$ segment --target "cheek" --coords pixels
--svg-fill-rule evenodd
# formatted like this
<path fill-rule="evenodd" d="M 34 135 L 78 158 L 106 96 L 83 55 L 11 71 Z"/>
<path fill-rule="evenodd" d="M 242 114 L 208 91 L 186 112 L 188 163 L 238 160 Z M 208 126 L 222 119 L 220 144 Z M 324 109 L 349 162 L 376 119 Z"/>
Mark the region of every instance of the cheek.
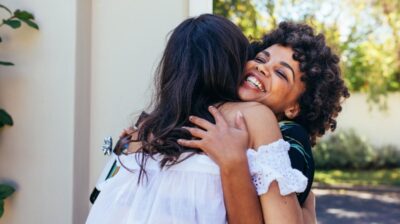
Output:
<path fill-rule="evenodd" d="M 253 61 L 248 61 L 245 66 L 244 71 L 245 73 L 249 71 L 256 66 L 256 63 Z"/>
<path fill-rule="evenodd" d="M 288 83 L 280 78 L 275 76 L 272 83 L 273 86 L 272 87 L 274 91 L 275 94 L 280 95 L 287 95 L 290 91 L 290 87 L 289 83 Z"/>

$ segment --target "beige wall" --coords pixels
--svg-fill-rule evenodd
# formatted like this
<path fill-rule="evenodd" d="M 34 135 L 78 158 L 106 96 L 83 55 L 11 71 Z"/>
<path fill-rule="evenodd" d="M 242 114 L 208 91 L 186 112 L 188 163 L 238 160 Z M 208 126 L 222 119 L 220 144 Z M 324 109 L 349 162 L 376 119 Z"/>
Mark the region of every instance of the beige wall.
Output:
<path fill-rule="evenodd" d="M 120 130 L 131 122 L 133 115 L 147 105 L 152 89 L 152 74 L 167 39 L 167 34 L 178 24 L 190 14 L 188 9 L 200 0 L 158 0 L 154 1 L 138 0 L 96 0 L 78 1 L 47 0 L 37 1 L 8 0 L 1 2 L 10 7 L 26 9 L 35 14 L 41 30 L 37 32 L 25 27 L 12 32 L 8 28 L 0 30 L 4 41 L 0 46 L 0 58 L 13 61 L 17 66 L 8 68 L 0 67 L 0 106 L 6 109 L 14 118 L 15 126 L 0 130 L 0 178 L 14 180 L 19 186 L 17 191 L 11 198 L 7 199 L 5 215 L 0 219 L 0 224 L 45 223 L 83 223 L 89 209 L 88 195 L 104 164 L 105 158 L 98 149 L 104 136 L 110 135 L 117 136 Z"/>
<path fill-rule="evenodd" d="M 72 223 L 72 184 L 73 180 L 74 112 L 75 48 L 75 39 L 76 31 L 75 22 L 76 8 L 75 1 L 49 0 L 33 1 L 11 0 L 1 2 L 13 9 L 19 8 L 25 9 L 34 13 L 40 26 L 40 32 L 24 27 L 13 32 L 7 27 L 3 27 L 0 31 L 3 41 L 0 45 L 0 58 L 14 62 L 17 66 L 11 67 L 0 67 L 0 106 L 5 109 L 13 116 L 15 123 L 13 127 L 2 129 L 0 133 L 0 177 L 14 180 L 18 185 L 18 190 L 6 203 L 5 215 L 0 219 L 0 223 L 5 224 L 40 223 Z"/>
<path fill-rule="evenodd" d="M 338 120 L 338 129 L 352 128 L 357 131 L 357 133 L 364 137 L 374 144 L 378 145 L 387 144 L 396 144 L 400 149 L 400 94 L 390 94 L 387 101 L 389 107 L 387 111 L 381 111 L 374 107 L 371 109 L 369 104 L 366 103 L 367 97 L 362 94 L 353 93 L 349 99 L 345 103 L 343 107 L 343 111 Z"/>
<path fill-rule="evenodd" d="M 184 19 L 188 16 L 188 5 L 186 0 L 160 1 L 117 0 L 112 3 L 103 0 L 93 2 L 92 74 L 91 129 L 90 186 L 93 186 L 104 164 L 105 157 L 101 155 L 99 149 L 105 136 L 111 135 L 116 137 L 121 130 L 127 126 L 135 115 L 148 104 L 152 93 L 152 87 L 153 73 L 166 42 L 168 33 Z"/>

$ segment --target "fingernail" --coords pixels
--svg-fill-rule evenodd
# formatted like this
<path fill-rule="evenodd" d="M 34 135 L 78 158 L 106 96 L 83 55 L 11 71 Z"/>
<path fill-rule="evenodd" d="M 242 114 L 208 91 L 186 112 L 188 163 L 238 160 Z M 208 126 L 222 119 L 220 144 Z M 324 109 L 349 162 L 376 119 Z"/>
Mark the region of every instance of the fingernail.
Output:
<path fill-rule="evenodd" d="M 193 120 L 193 116 L 189 116 L 189 120 Z"/>
<path fill-rule="evenodd" d="M 238 110 L 237 115 L 242 118 L 243 116 L 242 112 L 240 110 L 239 112 Z"/>

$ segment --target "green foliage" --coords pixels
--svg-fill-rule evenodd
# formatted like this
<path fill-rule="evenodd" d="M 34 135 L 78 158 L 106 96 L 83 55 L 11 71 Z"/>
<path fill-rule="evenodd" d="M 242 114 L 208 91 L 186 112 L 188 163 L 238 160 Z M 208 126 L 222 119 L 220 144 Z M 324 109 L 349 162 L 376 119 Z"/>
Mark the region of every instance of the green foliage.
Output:
<path fill-rule="evenodd" d="M 16 10 L 14 13 L 14 17 L 25 23 L 32 28 L 37 29 L 38 31 L 39 27 L 34 21 L 34 15 L 26 11 Z"/>
<path fill-rule="evenodd" d="M 20 28 L 22 23 L 24 23 L 30 27 L 38 30 L 39 28 L 35 21 L 34 22 L 34 17 L 32 13 L 18 9 L 13 12 L 6 6 L 0 4 L 0 9 L 2 9 L 9 13 L 9 17 L 2 20 L 2 23 L 0 23 L 0 27 L 4 25 L 11 27 L 12 29 L 16 29 Z M 0 184 L 0 216 L 1 218 L 4 212 L 4 199 L 11 195 L 15 190 L 12 186 L 5 184 Z M 11 116 L 4 110 L 0 108 L 0 128 L 6 125 L 13 126 L 13 121 Z M 10 66 L 14 65 L 12 62 L 0 61 L 0 65 L 6 66 Z M 2 42 L 2 38 L 0 36 L 0 42 Z"/>
<path fill-rule="evenodd" d="M 1 218 L 4 212 L 4 199 L 5 199 L 11 195 L 15 192 L 15 189 L 11 186 L 4 184 L 0 184 L 0 216 Z"/>
<path fill-rule="evenodd" d="M 13 12 L 7 7 L 3 5 L 0 4 L 0 9 L 2 9 L 9 13 L 9 15 L 6 19 L 5 17 L 0 24 L 0 27 L 4 25 L 11 27 L 12 29 L 16 29 L 20 28 L 22 23 L 24 23 L 30 27 L 38 30 L 40 28 L 39 27 L 34 20 L 35 19 L 33 14 L 29 12 L 21 10 L 18 9 Z M 0 61 L 0 65 L 6 66 L 10 66 L 14 65 L 13 63 L 4 61 Z M 0 38 L 0 42 L 2 42 L 1 36 Z"/>
<path fill-rule="evenodd" d="M 6 19 L 8 20 L 3 20 L 3 23 L 9 26 L 14 29 L 16 29 L 20 27 L 21 26 L 21 22 L 18 20 L 10 19 Z"/>
<path fill-rule="evenodd" d="M 4 110 L 0 108 L 0 128 L 4 126 L 4 125 L 8 125 L 12 126 L 13 125 L 13 121 L 11 116 Z"/>
<path fill-rule="evenodd" d="M 359 170 L 385 168 L 393 168 L 400 167 L 400 150 L 394 146 L 390 145 L 379 147 L 375 147 L 367 141 L 359 136 L 352 130 L 339 132 L 318 143 L 314 148 L 313 151 L 316 169 L 354 169 Z"/>
<path fill-rule="evenodd" d="M 10 14 L 12 14 L 11 10 L 9 9 L 5 6 L 0 4 L 0 8 L 1 8 L 5 10 Z"/>
<path fill-rule="evenodd" d="M 14 29 L 16 29 L 20 27 L 21 26 L 21 22 L 23 22 L 25 23 L 32 28 L 37 29 L 39 29 L 39 27 L 34 20 L 35 19 L 32 13 L 25 11 L 20 10 L 18 9 L 13 12 L 8 8 L 5 6 L 0 4 L 0 8 L 3 9 L 9 13 L 9 17 L 5 19 L 3 19 L 3 21 L 0 25 L 0 26 L 5 25 L 7 25 Z"/>
<path fill-rule="evenodd" d="M 376 104 L 382 108 L 386 107 L 386 97 L 389 92 L 400 91 L 400 1 L 387 0 L 375 1 L 366 1 L 360 0 L 346 1 L 328 0 L 324 1 L 316 0 L 301 1 L 297 0 L 269 0 L 265 1 L 259 0 L 246 1 L 242 0 L 214 0 L 214 13 L 230 19 L 238 25 L 248 37 L 258 38 L 277 25 L 279 21 L 287 20 L 305 22 L 315 27 L 317 31 L 324 34 L 329 45 L 341 55 L 341 66 L 345 80 L 350 90 L 368 93 L 368 101 Z"/>
<path fill-rule="evenodd" d="M 2 20 L 2 23 L 0 23 L 0 27 L 4 25 L 6 25 L 14 29 L 17 29 L 21 27 L 22 22 L 26 24 L 30 27 L 35 29 L 39 29 L 39 27 L 38 26 L 34 20 L 35 19 L 33 14 L 29 12 L 22 10 L 18 9 L 13 12 L 7 7 L 3 5 L 0 4 L 0 9 L 2 9 L 9 13 L 9 17 Z M 13 121 L 10 115 L 4 110 L 0 108 L 0 128 L 4 126 L 5 125 L 13 125 Z M 7 66 L 11 66 L 15 65 L 12 62 L 0 61 L 0 65 Z M 2 42 L 1 36 L 0 38 L 0 42 Z"/>
<path fill-rule="evenodd" d="M 400 167 L 400 152 L 398 148 L 393 145 L 384 145 L 386 146 L 381 146 L 376 149 L 378 153 L 376 154 L 375 161 L 374 160 L 375 167 L 381 168 L 382 167 L 391 168 Z"/>
<path fill-rule="evenodd" d="M 389 186 L 400 186 L 400 169 L 399 168 L 395 169 L 365 170 L 361 171 L 353 170 L 317 170 L 314 177 L 314 181 L 317 183 L 327 185 L 334 185 L 367 186 L 380 186 L 384 185 Z"/>
<path fill-rule="evenodd" d="M 213 1 L 214 14 L 220 15 L 224 17 L 228 18 L 234 22 L 240 27 L 244 34 L 251 38 L 257 38 L 261 37 L 265 30 L 265 28 L 261 27 L 258 22 L 260 20 L 260 16 L 255 6 L 251 1 L 245 0 L 233 0 L 231 1 Z"/>
<path fill-rule="evenodd" d="M 15 65 L 11 62 L 0 61 L 0 65 L 7 66 L 12 66 Z"/>

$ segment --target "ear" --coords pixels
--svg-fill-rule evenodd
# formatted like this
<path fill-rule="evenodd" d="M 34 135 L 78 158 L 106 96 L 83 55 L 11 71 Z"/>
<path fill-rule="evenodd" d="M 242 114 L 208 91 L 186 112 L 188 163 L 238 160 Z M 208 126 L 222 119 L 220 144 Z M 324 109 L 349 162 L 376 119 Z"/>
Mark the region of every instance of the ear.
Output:
<path fill-rule="evenodd" d="M 300 107 L 298 103 L 293 104 L 295 105 L 289 106 L 289 107 L 285 109 L 284 113 L 286 117 L 290 119 L 294 119 L 299 113 L 300 111 Z"/>

